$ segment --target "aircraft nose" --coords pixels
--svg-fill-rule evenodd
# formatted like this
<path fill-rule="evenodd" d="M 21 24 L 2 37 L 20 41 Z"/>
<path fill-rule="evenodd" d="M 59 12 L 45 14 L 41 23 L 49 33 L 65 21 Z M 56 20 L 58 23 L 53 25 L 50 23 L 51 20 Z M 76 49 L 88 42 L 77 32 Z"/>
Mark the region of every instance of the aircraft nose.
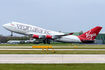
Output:
<path fill-rule="evenodd" d="M 4 24 L 3 27 L 5 28 L 9 25 L 6 24 Z"/>
<path fill-rule="evenodd" d="M 3 27 L 6 28 L 9 26 L 9 23 L 5 24 L 4 23 Z"/>

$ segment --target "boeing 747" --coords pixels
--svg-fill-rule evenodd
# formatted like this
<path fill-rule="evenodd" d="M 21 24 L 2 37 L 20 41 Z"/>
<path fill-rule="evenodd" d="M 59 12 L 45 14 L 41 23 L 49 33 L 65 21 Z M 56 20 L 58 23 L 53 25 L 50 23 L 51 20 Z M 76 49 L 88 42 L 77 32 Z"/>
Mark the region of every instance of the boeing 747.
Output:
<path fill-rule="evenodd" d="M 78 36 L 72 35 L 72 33 L 69 34 L 61 33 L 54 31 L 44 29 L 39 27 L 26 24 L 16 22 L 12 22 L 10 23 L 4 24 L 3 27 L 8 30 L 15 33 L 26 35 L 33 37 L 31 38 L 39 39 L 43 39 L 43 42 L 44 44 L 49 43 L 50 45 L 50 40 L 55 40 L 59 42 L 74 43 L 91 43 L 95 41 L 96 40 L 94 40 L 102 28 L 103 27 L 97 26 L 95 28 L 91 29 L 90 30 L 86 32 L 81 35 Z"/>

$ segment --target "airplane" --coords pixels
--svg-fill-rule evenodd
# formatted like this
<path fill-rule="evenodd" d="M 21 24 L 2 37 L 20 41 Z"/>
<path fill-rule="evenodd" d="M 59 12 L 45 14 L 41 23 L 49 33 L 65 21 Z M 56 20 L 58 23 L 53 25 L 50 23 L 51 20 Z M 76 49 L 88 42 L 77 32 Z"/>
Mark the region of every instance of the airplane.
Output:
<path fill-rule="evenodd" d="M 13 34 L 12 35 L 13 31 L 15 33 L 26 35 L 27 35 L 33 38 L 38 39 L 43 39 L 43 43 L 46 44 L 46 43 L 50 44 L 51 40 L 54 40 L 59 42 L 72 43 L 91 43 L 95 42 L 95 39 L 98 34 L 102 28 L 103 27 L 97 26 L 92 29 L 91 29 L 88 31 L 78 36 L 72 35 L 74 33 L 71 33 L 67 34 L 54 31 L 44 29 L 39 27 L 26 24 L 17 22 L 12 22 L 10 23 L 4 24 L 3 27 L 8 30 L 11 31 L 11 37 Z"/>

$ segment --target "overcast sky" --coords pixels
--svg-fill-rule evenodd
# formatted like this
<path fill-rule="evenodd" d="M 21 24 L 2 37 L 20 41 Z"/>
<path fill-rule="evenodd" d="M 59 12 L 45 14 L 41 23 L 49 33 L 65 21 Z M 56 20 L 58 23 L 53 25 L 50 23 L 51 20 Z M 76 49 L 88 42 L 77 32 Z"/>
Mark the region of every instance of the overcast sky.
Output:
<path fill-rule="evenodd" d="M 101 26 L 104 28 L 100 31 L 103 32 L 105 32 L 105 0 L 0 0 L 0 34 L 5 35 L 10 35 L 10 32 L 5 29 L 4 29 L 2 25 L 4 24 L 12 21 L 24 23 L 28 24 L 33 25 L 47 29 L 56 31 L 69 32 L 78 32 L 82 30 L 83 30 L 83 32 L 87 31 L 92 28 L 96 26 Z M 17 35 L 16 33 L 15 35 Z"/>

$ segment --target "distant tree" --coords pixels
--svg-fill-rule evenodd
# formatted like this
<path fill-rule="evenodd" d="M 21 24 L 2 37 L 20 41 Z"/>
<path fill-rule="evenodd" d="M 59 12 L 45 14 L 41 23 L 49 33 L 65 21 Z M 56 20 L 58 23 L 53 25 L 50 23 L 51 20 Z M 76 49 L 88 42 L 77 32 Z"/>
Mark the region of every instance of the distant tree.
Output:
<path fill-rule="evenodd" d="M 61 33 L 61 31 L 58 32 Z"/>
<path fill-rule="evenodd" d="M 79 33 L 80 35 L 83 34 L 83 31 L 80 31 Z"/>
<path fill-rule="evenodd" d="M 0 42 L 5 43 L 7 43 L 7 41 L 12 40 L 27 40 L 31 38 L 27 36 L 11 36 L 13 37 L 9 36 L 6 36 L 0 35 Z"/>
<path fill-rule="evenodd" d="M 7 42 L 8 41 L 11 39 L 7 38 Z"/>

